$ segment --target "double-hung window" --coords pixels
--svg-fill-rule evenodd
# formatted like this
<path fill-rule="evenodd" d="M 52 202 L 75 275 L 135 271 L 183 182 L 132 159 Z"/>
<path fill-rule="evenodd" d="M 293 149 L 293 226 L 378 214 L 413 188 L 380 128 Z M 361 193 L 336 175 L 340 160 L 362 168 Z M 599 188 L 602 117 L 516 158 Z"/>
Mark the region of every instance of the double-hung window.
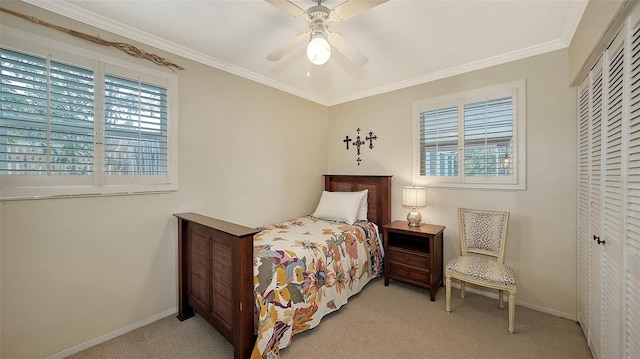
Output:
<path fill-rule="evenodd" d="M 525 80 L 472 91 L 414 102 L 414 127 L 413 180 L 414 184 L 433 186 L 496 189 L 525 189 L 525 97 Z"/>
<path fill-rule="evenodd" d="M 177 76 L 82 51 L 83 55 L 38 44 L 24 42 L 15 47 L 6 46 L 3 39 L 0 49 L 0 196 L 4 199 L 37 198 L 55 196 L 120 194 L 177 190 L 177 146 L 175 132 L 175 113 L 172 102 L 176 100 Z"/>

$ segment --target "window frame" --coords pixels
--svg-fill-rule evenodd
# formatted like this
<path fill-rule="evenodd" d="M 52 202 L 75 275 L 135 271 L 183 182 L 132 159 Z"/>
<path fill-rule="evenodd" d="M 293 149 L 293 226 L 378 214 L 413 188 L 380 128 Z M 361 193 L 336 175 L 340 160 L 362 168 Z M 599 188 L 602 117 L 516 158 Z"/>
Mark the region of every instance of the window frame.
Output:
<path fill-rule="evenodd" d="M 63 198 L 79 196 L 98 196 L 155 193 L 174 191 L 178 190 L 178 141 L 177 132 L 178 104 L 178 76 L 169 70 L 164 71 L 106 55 L 69 44 L 50 39 L 0 24 L 0 30 L 3 34 L 1 45 L 6 49 L 28 55 L 43 57 L 51 56 L 53 60 L 94 70 L 94 173 L 90 175 L 0 175 L 0 201 L 51 198 Z M 102 144 L 97 145 L 98 133 L 104 133 L 104 76 L 107 70 L 109 74 L 137 80 L 166 88 L 167 94 L 167 174 L 159 176 L 124 175 L 118 176 L 107 176 L 104 171 L 104 148 Z"/>
<path fill-rule="evenodd" d="M 433 187 L 479 189 L 512 190 L 526 190 L 526 79 L 507 83 L 461 92 L 420 100 L 413 102 L 413 112 L 412 135 L 413 144 L 412 159 L 412 180 L 414 185 Z M 507 96 L 511 96 L 513 105 L 512 168 L 512 176 L 465 176 L 464 169 L 464 157 L 465 105 L 481 101 L 501 98 Z M 456 176 L 435 176 L 421 175 L 421 118 L 421 113 L 441 108 L 447 108 L 457 105 L 458 109 L 457 147 L 458 155 L 458 170 Z"/>

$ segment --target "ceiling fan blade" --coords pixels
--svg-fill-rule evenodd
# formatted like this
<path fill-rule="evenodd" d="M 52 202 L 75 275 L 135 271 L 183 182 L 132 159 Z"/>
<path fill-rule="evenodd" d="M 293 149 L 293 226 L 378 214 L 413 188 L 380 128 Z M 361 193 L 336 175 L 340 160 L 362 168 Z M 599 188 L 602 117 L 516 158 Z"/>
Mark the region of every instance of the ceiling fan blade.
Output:
<path fill-rule="evenodd" d="M 278 48 L 265 57 L 270 61 L 277 61 L 281 59 L 285 55 L 301 44 L 309 41 L 310 37 L 310 33 L 306 32 L 307 33 L 301 33 L 291 40 Z"/>
<path fill-rule="evenodd" d="M 389 0 L 348 0 L 334 8 L 333 13 L 339 18 L 338 22 L 339 21 L 345 20 L 372 8 L 388 1 Z"/>
<path fill-rule="evenodd" d="M 305 15 L 305 11 L 293 3 L 289 1 L 285 0 L 265 0 L 265 1 L 283 11 L 295 17 L 299 17 Z"/>
<path fill-rule="evenodd" d="M 368 62 L 368 58 L 358 49 L 339 33 L 329 33 L 328 42 L 336 49 L 341 53 L 350 61 L 357 66 L 364 66 Z"/>

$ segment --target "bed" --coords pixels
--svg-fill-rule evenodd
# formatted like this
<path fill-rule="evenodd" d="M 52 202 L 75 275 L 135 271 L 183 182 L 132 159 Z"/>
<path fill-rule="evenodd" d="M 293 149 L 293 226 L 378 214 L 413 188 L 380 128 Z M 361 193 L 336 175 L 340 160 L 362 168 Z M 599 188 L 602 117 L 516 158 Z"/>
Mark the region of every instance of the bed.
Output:
<path fill-rule="evenodd" d="M 263 357 L 279 357 L 279 350 L 289 345 L 293 335 L 317 326 L 326 314 L 336 311 L 347 302 L 348 298 L 357 293 L 371 280 L 382 274 L 382 244 L 377 227 L 390 222 L 390 200 L 391 176 L 325 175 L 325 190 L 313 216 L 304 216 L 284 222 L 255 229 L 192 213 L 177 213 L 179 234 L 179 320 L 185 320 L 197 313 L 210 323 L 234 345 L 234 358 Z M 363 191 L 367 197 L 355 219 L 351 214 Z M 348 214 L 346 219 L 336 213 L 337 203 Z M 358 221 L 364 215 L 368 221 Z M 324 220 L 332 215 L 334 220 Z"/>

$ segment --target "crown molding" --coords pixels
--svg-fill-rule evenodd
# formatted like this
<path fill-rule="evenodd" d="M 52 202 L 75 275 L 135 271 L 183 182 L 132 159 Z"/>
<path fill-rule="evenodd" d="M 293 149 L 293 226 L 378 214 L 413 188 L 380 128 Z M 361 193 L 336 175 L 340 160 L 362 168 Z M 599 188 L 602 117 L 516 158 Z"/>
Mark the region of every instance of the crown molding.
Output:
<path fill-rule="evenodd" d="M 332 99 L 323 98 L 247 70 L 196 51 L 181 45 L 142 31 L 127 25 L 85 10 L 64 0 L 53 1 L 45 0 L 22 0 L 27 3 L 39 7 L 84 23 L 159 49 L 268 86 L 325 106 L 332 106 L 417 85 L 517 60 L 568 47 L 588 2 L 572 2 L 572 15 L 563 31 L 562 39 L 552 41 L 497 56 L 423 75 L 402 81 L 341 97 Z"/>
<path fill-rule="evenodd" d="M 274 80 L 212 57 L 178 44 L 140 30 L 108 18 L 85 10 L 64 0 L 53 1 L 47 0 L 22 0 L 27 3 L 89 25 L 127 38 L 153 47 L 200 63 L 283 91 L 328 107 L 328 100 Z"/>
<path fill-rule="evenodd" d="M 410 87 L 470 72 L 526 58 L 565 48 L 569 45 L 559 40 L 555 40 L 549 42 L 533 46 L 501 55 L 454 67 L 443 70 L 430 73 L 417 77 L 372 89 L 356 93 L 352 95 L 342 97 L 330 102 L 329 106 L 340 104 L 380 94 Z"/>

